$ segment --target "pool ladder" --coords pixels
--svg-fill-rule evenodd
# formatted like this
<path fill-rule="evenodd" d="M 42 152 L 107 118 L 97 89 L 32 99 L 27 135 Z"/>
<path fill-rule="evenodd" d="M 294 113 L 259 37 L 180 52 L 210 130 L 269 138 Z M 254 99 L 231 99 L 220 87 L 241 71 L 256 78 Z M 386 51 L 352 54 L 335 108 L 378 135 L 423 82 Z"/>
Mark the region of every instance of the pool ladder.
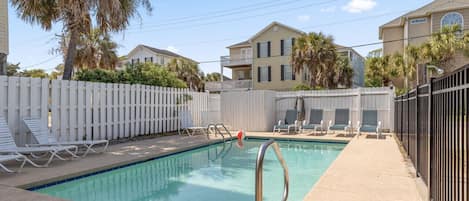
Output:
<path fill-rule="evenodd" d="M 223 139 L 223 142 L 225 142 L 225 135 L 229 135 L 231 141 L 232 135 L 229 130 L 228 130 L 224 124 L 220 123 L 218 124 L 209 124 L 208 127 L 209 132 L 212 128 L 215 132 L 215 135 L 221 135 Z M 207 133 L 207 137 L 208 139 L 208 134 L 210 133 Z M 221 127 L 222 131 L 220 129 Z"/>
<path fill-rule="evenodd" d="M 269 140 L 269 141 L 261 145 L 258 152 L 256 163 L 255 186 L 255 201 L 262 201 L 263 199 L 263 165 L 265 154 L 267 150 L 271 145 L 274 150 L 276 155 L 276 156 L 283 168 L 284 178 L 284 189 L 283 194 L 282 201 L 286 201 L 288 199 L 289 189 L 289 181 L 288 168 L 284 159 L 282 155 L 278 144 L 273 140 Z"/>

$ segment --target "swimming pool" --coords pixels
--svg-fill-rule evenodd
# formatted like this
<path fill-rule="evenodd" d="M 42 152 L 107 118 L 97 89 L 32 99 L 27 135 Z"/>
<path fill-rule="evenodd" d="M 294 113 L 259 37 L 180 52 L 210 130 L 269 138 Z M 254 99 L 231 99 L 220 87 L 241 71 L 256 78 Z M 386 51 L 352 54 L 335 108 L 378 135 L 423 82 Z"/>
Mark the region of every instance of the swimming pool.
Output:
<path fill-rule="evenodd" d="M 250 139 L 245 141 L 243 149 L 237 147 L 236 142 L 217 144 L 125 167 L 38 189 L 34 191 L 74 201 L 144 201 L 148 200 L 157 201 L 216 201 L 220 200 L 227 201 L 235 201 L 254 200 L 255 174 L 256 157 L 259 146 L 266 141 Z M 289 168 L 290 184 L 289 200 L 294 201 L 302 200 L 320 177 L 335 159 L 345 146 L 345 144 L 336 143 L 303 142 L 289 141 L 277 141 Z M 283 171 L 275 156 L 273 150 L 269 148 L 264 161 L 264 200 L 280 200 L 283 190 Z"/>

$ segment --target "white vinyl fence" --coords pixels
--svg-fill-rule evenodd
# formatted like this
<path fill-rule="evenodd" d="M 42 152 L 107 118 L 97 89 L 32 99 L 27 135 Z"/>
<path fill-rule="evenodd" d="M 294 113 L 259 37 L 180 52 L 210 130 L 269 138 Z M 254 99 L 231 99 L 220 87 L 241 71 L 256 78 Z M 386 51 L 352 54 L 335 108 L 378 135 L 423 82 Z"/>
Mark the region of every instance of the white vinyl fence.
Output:
<path fill-rule="evenodd" d="M 284 120 L 287 109 L 294 109 L 297 97 L 303 97 L 305 102 L 306 119 L 309 120 L 310 113 L 311 109 L 322 109 L 324 112 L 324 122 L 335 121 L 335 109 L 350 109 L 350 119 L 355 127 L 360 118 L 363 110 L 378 110 L 378 120 L 383 122 L 383 129 L 393 130 L 394 113 L 393 108 L 394 91 L 389 88 L 358 88 L 356 89 L 333 90 L 315 91 L 285 92 L 261 91 L 237 92 L 228 92 L 222 93 L 222 103 L 221 107 L 223 122 L 231 126 L 236 129 L 243 129 L 251 131 L 271 131 L 273 127 L 279 120 Z"/>
<path fill-rule="evenodd" d="M 209 93 L 190 92 L 186 89 L 180 89 L 139 85 L 113 84 L 56 80 L 51 81 L 44 79 L 10 77 L 0 76 L 0 115 L 5 116 L 18 145 L 23 145 L 32 141 L 21 120 L 24 117 L 39 117 L 44 121 L 44 125 L 48 125 L 48 118 L 50 117 L 51 132 L 60 140 L 106 139 L 110 140 L 145 135 L 176 131 L 179 127 L 179 110 L 190 110 L 194 124 L 199 125 L 203 123 L 203 114 L 208 112 Z"/>

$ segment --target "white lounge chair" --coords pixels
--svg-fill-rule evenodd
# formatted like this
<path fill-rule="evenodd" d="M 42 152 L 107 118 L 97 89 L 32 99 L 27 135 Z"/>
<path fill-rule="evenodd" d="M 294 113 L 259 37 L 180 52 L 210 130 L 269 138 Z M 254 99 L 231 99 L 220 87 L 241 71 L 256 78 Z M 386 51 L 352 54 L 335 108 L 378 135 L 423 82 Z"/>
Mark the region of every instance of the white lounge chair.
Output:
<path fill-rule="evenodd" d="M 32 162 L 26 157 L 20 154 L 11 154 L 9 155 L 0 155 L 0 168 L 1 168 L 7 172 L 9 173 L 20 172 L 24 166 L 26 162 L 31 162 L 29 163 L 35 164 Z M 23 161 L 21 165 L 18 170 L 19 171 L 14 171 L 8 168 L 2 164 L 2 162 L 13 161 L 13 160 L 18 161 Z"/>
<path fill-rule="evenodd" d="M 78 151 L 76 146 L 58 146 L 36 147 L 17 147 L 12 134 L 11 134 L 5 119 L 0 115 L 0 154 L 18 154 L 16 155 L 28 154 L 35 158 L 39 158 L 42 156 L 51 155 L 47 161 L 44 165 L 38 165 L 31 161 L 27 161 L 36 167 L 47 167 L 51 163 L 54 158 L 57 158 L 61 160 L 67 160 L 57 154 L 60 152 L 65 152 L 69 153 L 73 157 L 77 157 L 72 150 Z M 42 154 L 40 156 L 36 154 Z"/>
<path fill-rule="evenodd" d="M 179 117 L 181 125 L 180 129 L 178 131 L 179 135 L 183 135 L 185 133 L 190 136 L 192 136 L 198 132 L 196 131 L 198 131 L 204 135 L 208 135 L 208 127 L 196 126 L 194 126 L 191 114 L 187 111 L 182 111 L 179 113 Z"/>
<path fill-rule="evenodd" d="M 381 137 L 382 133 L 381 128 L 382 124 L 381 121 L 378 121 L 378 114 L 377 110 L 364 110 L 362 114 L 362 118 L 363 122 L 358 121 L 360 122 L 357 123 L 358 127 L 358 135 L 361 135 L 362 132 L 370 133 L 374 133 L 376 134 L 378 139 Z"/>
<path fill-rule="evenodd" d="M 49 131 L 41 122 L 39 118 L 30 117 L 28 118 L 24 118 L 23 121 L 34 137 L 39 144 L 31 144 L 27 146 L 65 146 L 72 145 L 80 147 L 84 147 L 87 149 L 82 156 L 86 156 L 90 152 L 97 152 L 93 147 L 93 146 L 102 144 L 104 147 L 102 150 L 104 153 L 107 149 L 109 144 L 109 140 L 96 140 L 76 141 L 72 141 L 60 142 L 54 137 L 56 136 L 49 135 Z"/>

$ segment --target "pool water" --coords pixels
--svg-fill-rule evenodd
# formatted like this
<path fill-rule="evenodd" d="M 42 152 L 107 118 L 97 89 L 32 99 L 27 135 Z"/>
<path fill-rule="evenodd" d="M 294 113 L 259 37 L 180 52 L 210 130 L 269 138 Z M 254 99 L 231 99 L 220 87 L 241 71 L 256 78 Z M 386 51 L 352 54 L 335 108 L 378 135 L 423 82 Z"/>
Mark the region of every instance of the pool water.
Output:
<path fill-rule="evenodd" d="M 246 140 L 241 150 L 235 143 L 222 143 L 193 150 L 102 173 L 35 190 L 45 194 L 74 201 L 190 201 L 254 201 L 256 155 L 260 145 L 266 141 L 258 140 Z M 324 172 L 335 159 L 345 146 L 345 144 L 333 143 L 278 141 L 283 155 L 289 168 L 290 184 L 289 201 L 299 201 L 303 199 Z M 271 201 L 280 200 L 283 192 L 283 171 L 272 149 L 268 150 L 264 162 L 264 200 Z"/>

